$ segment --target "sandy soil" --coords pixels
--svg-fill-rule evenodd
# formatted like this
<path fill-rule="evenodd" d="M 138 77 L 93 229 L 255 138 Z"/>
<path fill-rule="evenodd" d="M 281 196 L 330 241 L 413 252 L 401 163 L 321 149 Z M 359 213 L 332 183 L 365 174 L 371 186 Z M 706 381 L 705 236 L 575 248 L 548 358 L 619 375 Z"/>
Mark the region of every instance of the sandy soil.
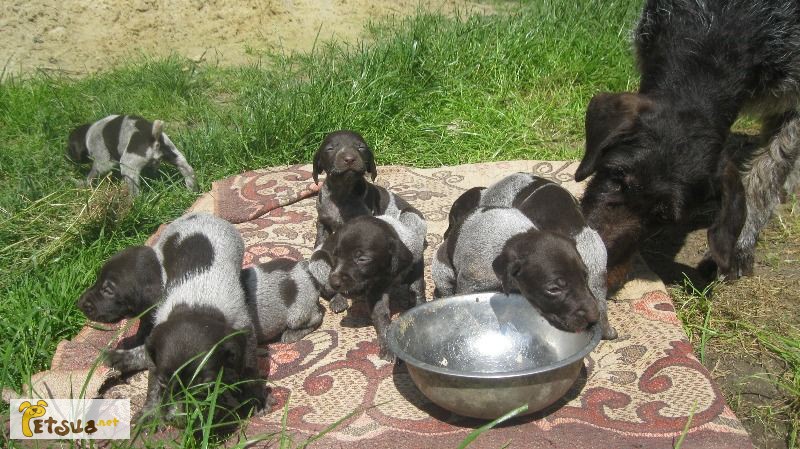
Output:
<path fill-rule="evenodd" d="M 0 18 L 0 61 L 7 74 L 27 73 L 38 68 L 64 71 L 71 74 L 84 74 L 94 72 L 142 54 L 161 56 L 174 52 L 193 60 L 226 65 L 238 65 L 256 61 L 263 50 L 304 51 L 311 50 L 318 36 L 320 42 L 332 39 L 353 42 L 364 35 L 364 27 L 369 21 L 391 16 L 405 16 L 413 14 L 421 7 L 450 14 L 456 11 L 491 11 L 491 6 L 458 0 L 135 0 L 3 0 Z"/>

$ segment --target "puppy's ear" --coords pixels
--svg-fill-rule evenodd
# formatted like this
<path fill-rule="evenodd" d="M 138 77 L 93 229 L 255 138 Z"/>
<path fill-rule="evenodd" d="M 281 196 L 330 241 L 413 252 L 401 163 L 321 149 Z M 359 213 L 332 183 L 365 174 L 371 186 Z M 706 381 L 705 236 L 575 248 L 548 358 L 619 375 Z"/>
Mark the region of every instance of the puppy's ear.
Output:
<path fill-rule="evenodd" d="M 597 165 L 602 158 L 606 150 L 626 134 L 632 131 L 640 114 L 652 108 L 654 104 L 652 100 L 640 94 L 630 93 L 599 93 L 592 98 L 587 108 L 585 119 L 586 146 L 584 156 L 575 174 L 576 181 L 581 181 L 585 179 L 597 170 Z"/>
<path fill-rule="evenodd" d="M 392 239 L 392 249 L 391 272 L 393 277 L 399 275 L 402 271 L 411 266 L 413 262 L 413 256 L 411 252 L 399 238 Z"/>
<path fill-rule="evenodd" d="M 323 171 L 322 164 L 322 159 L 324 150 L 320 147 L 315 154 L 313 159 L 312 170 L 312 176 L 315 184 L 318 184 L 318 175 Z"/>
<path fill-rule="evenodd" d="M 370 148 L 367 146 L 364 152 L 365 156 L 366 168 L 368 172 L 369 172 L 371 176 L 371 180 L 374 181 L 377 176 L 377 170 L 375 161 L 374 156 Z"/>
<path fill-rule="evenodd" d="M 496 257 L 492 264 L 493 271 L 501 283 L 502 291 L 507 295 L 509 294 L 513 286 L 513 280 L 518 273 L 521 267 L 521 262 L 515 252 L 505 248 L 500 255 Z"/>
<path fill-rule="evenodd" d="M 244 354 L 244 349 L 246 345 L 246 336 L 240 333 L 239 334 L 228 337 L 218 348 L 223 365 L 227 369 L 232 369 L 235 373 L 239 373 L 243 372 L 245 359 Z"/>

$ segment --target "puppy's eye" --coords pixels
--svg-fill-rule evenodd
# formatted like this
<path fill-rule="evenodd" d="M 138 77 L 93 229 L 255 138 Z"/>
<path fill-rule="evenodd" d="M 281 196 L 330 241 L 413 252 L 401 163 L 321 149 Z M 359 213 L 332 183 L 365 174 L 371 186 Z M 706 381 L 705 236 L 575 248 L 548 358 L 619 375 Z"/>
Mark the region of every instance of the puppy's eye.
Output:
<path fill-rule="evenodd" d="M 563 291 L 566 286 L 566 282 L 560 278 L 554 281 L 547 286 L 546 290 L 549 295 L 559 295 Z"/>
<path fill-rule="evenodd" d="M 373 260 L 369 257 L 365 256 L 360 256 L 362 257 L 358 257 L 356 260 L 357 263 L 362 265 L 370 263 Z"/>
<path fill-rule="evenodd" d="M 325 151 L 330 152 L 334 150 L 334 147 L 333 146 L 329 146 L 325 148 Z"/>
<path fill-rule="evenodd" d="M 101 289 L 101 294 L 105 296 L 111 296 L 114 294 L 114 290 L 113 285 L 110 281 L 105 281 L 102 286 Z"/>

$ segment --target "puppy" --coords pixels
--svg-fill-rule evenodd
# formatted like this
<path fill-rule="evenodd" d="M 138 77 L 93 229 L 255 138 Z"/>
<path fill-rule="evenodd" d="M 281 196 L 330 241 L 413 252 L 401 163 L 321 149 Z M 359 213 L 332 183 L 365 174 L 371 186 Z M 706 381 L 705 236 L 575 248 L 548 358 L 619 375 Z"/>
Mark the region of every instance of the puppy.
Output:
<path fill-rule="evenodd" d="M 331 270 L 326 253 L 317 250 L 308 261 L 295 261 L 283 258 L 248 268 L 242 271 L 242 280 L 247 296 L 247 301 L 254 323 L 259 343 L 266 343 L 280 337 L 280 342 L 289 343 L 297 341 L 318 328 L 322 322 L 324 315 L 324 309 L 318 300 L 325 290 Z"/>
<path fill-rule="evenodd" d="M 400 218 L 408 213 L 422 218 L 421 212 L 414 208 L 401 197 L 380 186 L 367 182 L 365 176 L 368 172 L 372 180 L 378 175 L 372 151 L 360 135 L 352 131 L 343 130 L 328 134 L 313 157 L 312 177 L 317 183 L 319 174 L 325 172 L 327 176 L 317 198 L 317 235 L 314 247 L 320 247 L 330 235 L 351 219 L 361 216 L 375 216 L 384 215 L 405 221 L 409 224 L 426 226 L 424 219 L 420 221 L 412 217 Z M 347 301 L 340 295 L 336 295 L 331 301 L 331 309 L 337 313 L 347 309 Z M 423 237 L 425 229 L 415 231 L 415 233 L 422 232 Z M 418 300 L 425 297 L 417 296 Z"/>
<path fill-rule="evenodd" d="M 599 231 L 608 248 L 609 270 L 618 282 L 645 235 L 665 225 L 686 220 L 697 206 L 710 199 L 719 203 L 721 210 L 708 232 L 710 261 L 720 277 L 730 280 L 752 273 L 756 238 L 779 202 L 783 191 L 794 191 L 800 171 L 800 116 L 797 112 L 800 95 L 800 4 L 794 0 L 715 1 L 647 0 L 634 35 L 636 54 L 641 80 L 637 93 L 599 93 L 592 98 L 586 110 L 586 149 L 575 178 L 580 181 L 592 175 L 581 203 L 590 225 Z M 747 113 L 761 118 L 763 147 L 736 163 L 724 147 L 736 118 Z"/>
<path fill-rule="evenodd" d="M 162 132 L 163 122 L 159 120 L 150 122 L 138 116 L 120 115 L 111 115 L 91 124 L 85 124 L 73 130 L 69 135 L 67 156 L 76 163 L 92 161 L 92 167 L 85 180 L 88 186 L 95 177 L 103 177 L 116 166 L 120 166 L 120 171 L 125 180 L 132 195 L 138 195 L 141 170 L 147 166 L 157 166 L 162 158 L 176 166 L 184 177 L 186 186 L 192 190 L 198 190 L 193 168 L 189 164 L 183 154 L 179 151 L 166 134 Z"/>
<path fill-rule="evenodd" d="M 424 303 L 423 258 L 424 227 L 422 218 L 414 214 L 408 214 L 403 217 L 404 221 L 388 216 L 364 216 L 353 218 L 331 235 L 321 249 L 329 255 L 332 265 L 329 284 L 337 292 L 356 299 L 366 301 L 370 308 L 372 321 L 377 334 L 381 357 L 392 362 L 395 356 L 389 351 L 386 341 L 386 334 L 390 320 L 390 296 L 409 292 Z"/>
<path fill-rule="evenodd" d="M 125 318 L 140 317 L 140 324 L 134 340 L 136 344 L 143 344 L 145 339 L 152 329 L 155 312 L 155 305 L 161 300 L 162 290 L 162 275 L 161 264 L 154 249 L 148 246 L 135 246 L 124 249 L 113 256 L 103 265 L 98 274 L 96 282 L 83 293 L 77 301 L 77 306 L 90 320 L 105 323 L 115 323 Z"/>
<path fill-rule="evenodd" d="M 569 209 L 578 209 L 575 201 L 567 191 L 551 182 L 526 174 L 513 175 L 486 189 L 478 188 L 466 192 L 453 204 L 447 236 L 438 249 L 432 268 L 437 297 L 487 291 L 518 291 L 540 310 L 549 322 L 560 329 L 575 332 L 583 330 L 596 322 L 600 323 L 605 339 L 616 338 L 616 332 L 607 322 L 604 289 L 599 289 L 597 296 L 590 290 L 590 286 L 597 287 L 597 282 L 591 283 L 587 264 L 591 265 L 600 285 L 604 284 L 604 249 L 598 236 L 591 238 L 592 233 L 581 228 L 579 223 L 568 220 L 569 224 L 561 223 L 562 219 L 553 216 L 541 206 L 568 209 L 558 215 L 575 218 Z M 585 256 L 579 252 L 570 232 L 576 235 L 586 234 Z"/>
<path fill-rule="evenodd" d="M 266 387 L 259 373 L 256 355 L 256 333 L 249 311 L 241 281 L 241 267 L 244 251 L 244 244 L 238 231 L 227 221 L 206 213 L 193 213 L 180 218 L 169 225 L 160 236 L 154 249 L 161 259 L 164 299 L 156 311 L 153 328 L 144 345 L 127 351 L 119 350 L 110 351 L 108 361 L 110 366 L 125 371 L 134 368 L 148 368 L 148 392 L 143 412 L 145 416 L 156 410 L 166 393 L 177 393 L 179 385 L 192 386 L 213 383 L 221 372 L 223 383 L 238 386 L 238 393 L 225 390 L 218 402 L 229 410 L 262 409 L 267 403 Z"/>
<path fill-rule="evenodd" d="M 576 249 L 588 271 L 590 290 L 597 300 L 600 313 L 600 323 L 605 339 L 615 339 L 617 334 L 607 321 L 607 250 L 598 232 L 588 226 L 582 214 L 577 200 L 565 189 L 553 181 L 526 173 L 517 173 L 506 177 L 488 188 L 481 197 L 480 206 L 487 207 L 513 207 L 521 211 L 533 224 L 537 230 L 563 234 L 574 240 Z"/>

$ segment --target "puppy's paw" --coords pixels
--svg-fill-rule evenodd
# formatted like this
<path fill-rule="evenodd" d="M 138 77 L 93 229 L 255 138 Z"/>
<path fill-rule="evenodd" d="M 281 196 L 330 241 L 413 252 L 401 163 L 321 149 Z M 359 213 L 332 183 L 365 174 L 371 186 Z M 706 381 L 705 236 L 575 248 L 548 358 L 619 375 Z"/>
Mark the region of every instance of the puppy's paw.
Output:
<path fill-rule="evenodd" d="M 602 332 L 602 339 L 605 340 L 613 340 L 618 338 L 618 333 L 615 328 L 609 325 L 607 325 L 603 327 Z"/>
<path fill-rule="evenodd" d="M 340 313 L 346 311 L 349 307 L 348 301 L 345 297 L 340 294 L 336 294 L 330 301 L 330 309 L 335 313 Z"/>
<path fill-rule="evenodd" d="M 292 343 L 296 342 L 300 340 L 305 336 L 312 332 L 312 329 L 288 329 L 284 331 L 281 337 L 281 343 Z"/>
<path fill-rule="evenodd" d="M 383 347 L 381 347 L 378 354 L 380 358 L 391 363 L 392 363 L 396 362 L 397 358 L 396 358 L 395 354 L 390 351 L 389 348 Z"/>
<path fill-rule="evenodd" d="M 103 351 L 103 354 L 106 366 L 114 369 L 123 374 L 126 374 L 149 369 L 152 364 L 149 359 L 144 346 L 139 346 L 129 350 L 119 349 L 107 350 Z"/>

